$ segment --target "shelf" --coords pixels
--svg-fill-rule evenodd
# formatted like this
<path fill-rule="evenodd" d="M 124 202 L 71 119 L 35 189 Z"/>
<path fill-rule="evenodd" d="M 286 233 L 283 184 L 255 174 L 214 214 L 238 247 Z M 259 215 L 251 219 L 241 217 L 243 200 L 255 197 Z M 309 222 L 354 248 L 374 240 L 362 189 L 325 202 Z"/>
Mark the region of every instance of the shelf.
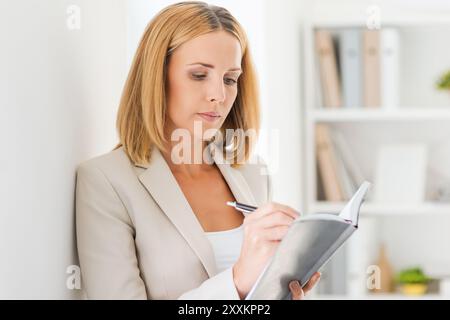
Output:
<path fill-rule="evenodd" d="M 405 107 L 392 110 L 367 110 L 367 108 L 363 109 L 343 109 L 315 110 L 310 113 L 311 119 L 317 122 L 337 122 L 360 121 L 435 121 L 450 120 L 450 106 L 447 108 L 432 108 L 428 109 L 422 108 L 409 108 Z"/>
<path fill-rule="evenodd" d="M 423 26 L 443 25 L 446 26 L 450 24 L 450 16 L 446 13 L 438 15 L 434 14 L 433 15 L 423 14 L 408 14 L 408 16 L 396 16 L 388 15 L 383 13 L 383 19 L 381 27 L 394 27 Z M 331 28 L 354 27 L 366 27 L 367 19 L 364 17 L 355 18 L 354 16 L 341 16 L 340 18 L 334 17 L 333 18 L 320 16 L 320 17 L 313 16 L 309 19 L 308 24 L 309 25 L 316 28 Z"/>
<path fill-rule="evenodd" d="M 425 202 L 425 203 L 418 205 L 389 204 L 375 203 L 371 203 L 367 202 L 362 204 L 360 211 L 362 215 L 379 215 L 383 216 L 414 215 L 446 215 L 450 216 L 450 204 L 446 203 Z M 311 206 L 307 212 L 316 213 L 320 212 L 325 213 L 337 213 L 341 211 L 345 204 L 345 203 L 317 202 Z"/>

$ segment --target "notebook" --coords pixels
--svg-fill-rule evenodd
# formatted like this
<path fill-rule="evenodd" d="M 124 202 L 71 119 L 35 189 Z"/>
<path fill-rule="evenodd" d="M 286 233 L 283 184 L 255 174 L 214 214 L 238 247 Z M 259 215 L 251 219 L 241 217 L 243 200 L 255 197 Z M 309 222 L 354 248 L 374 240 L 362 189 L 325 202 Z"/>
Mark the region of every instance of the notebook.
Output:
<path fill-rule="evenodd" d="M 295 220 L 280 243 L 275 253 L 257 280 L 245 300 L 278 300 L 291 299 L 288 283 L 292 280 L 299 280 L 302 286 L 306 285 L 311 276 L 322 268 L 354 232 L 358 227 L 358 222 L 360 207 L 371 184 L 365 180 L 339 214 L 327 213 L 318 213 L 300 217 Z"/>

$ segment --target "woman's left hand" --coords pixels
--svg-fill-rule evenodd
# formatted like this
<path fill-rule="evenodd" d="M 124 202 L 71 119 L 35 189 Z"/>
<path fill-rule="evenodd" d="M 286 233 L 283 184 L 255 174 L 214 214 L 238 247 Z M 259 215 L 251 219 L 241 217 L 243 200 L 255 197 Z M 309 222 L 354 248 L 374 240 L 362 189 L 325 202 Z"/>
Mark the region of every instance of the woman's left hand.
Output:
<path fill-rule="evenodd" d="M 312 275 L 310 279 L 307 283 L 304 288 L 302 288 L 299 281 L 298 280 L 294 280 L 289 283 L 289 287 L 291 292 L 292 298 L 292 300 L 300 300 L 304 299 L 305 295 L 317 284 L 320 278 L 321 274 L 320 272 L 317 272 Z"/>

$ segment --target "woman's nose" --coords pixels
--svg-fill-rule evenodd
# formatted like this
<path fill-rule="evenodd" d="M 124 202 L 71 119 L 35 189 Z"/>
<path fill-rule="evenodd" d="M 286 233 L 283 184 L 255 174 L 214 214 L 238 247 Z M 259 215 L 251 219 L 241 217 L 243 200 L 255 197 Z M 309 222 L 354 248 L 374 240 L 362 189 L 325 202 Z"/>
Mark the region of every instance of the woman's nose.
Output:
<path fill-rule="evenodd" d="M 222 80 L 218 81 L 216 80 L 217 81 L 212 81 L 208 89 L 208 95 L 207 97 L 208 101 L 223 102 L 225 102 L 224 101 L 226 97 L 224 84 Z"/>

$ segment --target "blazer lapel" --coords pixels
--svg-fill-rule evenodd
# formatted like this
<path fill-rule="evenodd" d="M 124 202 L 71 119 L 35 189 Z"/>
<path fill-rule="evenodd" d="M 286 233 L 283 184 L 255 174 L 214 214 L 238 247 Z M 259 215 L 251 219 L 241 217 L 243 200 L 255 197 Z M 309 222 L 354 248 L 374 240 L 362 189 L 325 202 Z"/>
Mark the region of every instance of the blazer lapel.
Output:
<path fill-rule="evenodd" d="M 193 250 L 200 260 L 209 276 L 211 277 L 217 274 L 217 267 L 215 261 L 214 253 L 201 225 L 189 204 L 164 158 L 156 147 L 152 152 L 150 164 L 144 165 L 137 164 L 136 166 L 146 169 L 143 173 L 139 175 L 139 179 L 162 210 L 168 217 Z M 231 168 L 230 165 L 224 162 L 222 154 L 215 145 L 211 144 L 216 149 L 212 154 L 210 148 L 210 154 L 221 172 L 236 200 L 240 202 L 256 205 L 253 195 L 247 183 L 241 173 L 236 169 Z"/>
<path fill-rule="evenodd" d="M 240 171 L 238 169 L 232 168 L 230 163 L 223 158 L 223 154 L 219 147 L 211 142 L 210 147 L 210 152 L 215 162 L 222 174 L 235 198 L 239 202 L 255 206 L 257 205 L 255 199 L 251 190 L 247 182 Z"/>

